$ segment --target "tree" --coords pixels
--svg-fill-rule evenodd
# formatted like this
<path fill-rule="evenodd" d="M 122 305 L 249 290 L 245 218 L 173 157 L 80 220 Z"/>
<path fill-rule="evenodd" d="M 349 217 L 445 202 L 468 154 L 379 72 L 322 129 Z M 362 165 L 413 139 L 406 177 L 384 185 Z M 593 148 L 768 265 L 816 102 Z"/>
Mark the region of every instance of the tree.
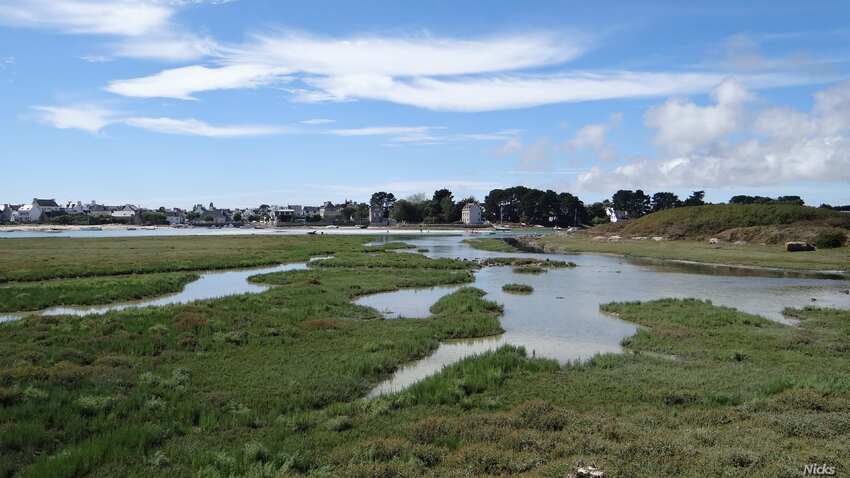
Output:
<path fill-rule="evenodd" d="M 799 196 L 781 196 L 776 199 L 776 202 L 788 204 L 795 204 L 801 206 L 805 204 L 804 200 Z"/>
<path fill-rule="evenodd" d="M 241 222 L 242 220 L 242 213 L 240 212 L 235 212 L 233 216 L 233 221 L 237 222 Z"/>
<path fill-rule="evenodd" d="M 381 212 L 381 217 L 385 219 L 389 217 L 389 213 L 396 201 L 394 194 L 381 191 L 372 194 L 370 201 L 370 207 L 379 209 Z"/>
<path fill-rule="evenodd" d="M 651 208 L 652 212 L 656 212 L 665 209 L 680 207 L 682 204 L 677 195 L 671 192 L 657 192 L 652 196 L 651 203 Z"/>
<path fill-rule="evenodd" d="M 163 225 L 168 223 L 167 219 L 166 214 L 159 212 L 149 211 L 145 211 L 141 213 L 141 219 L 143 224 L 150 225 Z"/>
<path fill-rule="evenodd" d="M 619 190 L 613 195 L 612 200 L 614 209 L 626 212 L 629 217 L 636 218 L 646 214 L 650 208 L 650 197 L 641 190 L 634 191 L 628 190 Z"/>
<path fill-rule="evenodd" d="M 396 202 L 395 203 L 390 213 L 390 217 L 399 222 L 412 223 L 419 223 L 423 220 L 421 203 L 417 204 L 403 199 Z"/>
<path fill-rule="evenodd" d="M 369 205 L 365 203 L 358 203 L 355 207 L 355 211 L 353 215 L 353 219 L 358 222 L 368 221 L 369 217 Z"/>
<path fill-rule="evenodd" d="M 587 215 L 591 224 L 596 225 L 601 224 L 608 223 L 610 220 L 606 212 L 607 203 L 600 202 L 596 202 L 587 207 Z"/>
<path fill-rule="evenodd" d="M 432 222 L 438 222 L 447 223 L 452 222 L 455 206 L 453 198 L 453 193 L 447 189 L 441 189 L 434 192 L 430 206 L 429 216 L 432 218 Z"/>
<path fill-rule="evenodd" d="M 704 199 L 705 191 L 694 191 L 683 203 L 684 206 L 698 206 L 705 205 Z"/>

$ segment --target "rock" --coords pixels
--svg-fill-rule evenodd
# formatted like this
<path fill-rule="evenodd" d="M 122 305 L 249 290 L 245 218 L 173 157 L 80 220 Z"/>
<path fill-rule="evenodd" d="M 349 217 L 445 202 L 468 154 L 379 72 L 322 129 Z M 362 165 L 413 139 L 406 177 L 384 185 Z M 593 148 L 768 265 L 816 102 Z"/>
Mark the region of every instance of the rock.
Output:
<path fill-rule="evenodd" d="M 621 240 L 621 236 L 615 235 L 613 236 L 608 237 L 608 241 L 611 242 L 616 242 Z"/>
<path fill-rule="evenodd" d="M 846 295 L 850 295 L 850 290 L 846 289 L 845 290 L 841 290 L 841 294 L 842 293 Z"/>
<path fill-rule="evenodd" d="M 811 298 L 810 300 L 811 302 L 815 302 L 818 300 L 815 298 Z"/>
<path fill-rule="evenodd" d="M 743 240 L 739 240 L 734 242 L 735 245 L 743 245 L 747 244 L 747 242 Z"/>
<path fill-rule="evenodd" d="M 652 240 L 657 242 L 664 241 L 665 239 L 664 237 L 658 236 L 654 236 L 653 235 Z"/>
<path fill-rule="evenodd" d="M 604 478 L 605 475 L 603 471 L 593 466 L 581 466 L 576 469 L 575 475 L 574 473 L 575 478 Z"/>
<path fill-rule="evenodd" d="M 720 243 L 719 239 L 715 238 L 710 238 L 709 241 L 710 244 L 714 244 L 715 245 Z"/>
<path fill-rule="evenodd" d="M 605 240 L 608 238 L 605 236 L 596 236 L 592 238 L 594 239 L 592 240 L 597 240 L 597 241 L 601 240 Z"/>
<path fill-rule="evenodd" d="M 816 249 L 814 245 L 804 242 L 786 242 L 785 247 L 787 252 L 815 251 Z"/>
<path fill-rule="evenodd" d="M 636 236 L 631 238 L 632 240 L 636 240 L 640 241 L 645 240 L 648 238 L 644 236 Z"/>

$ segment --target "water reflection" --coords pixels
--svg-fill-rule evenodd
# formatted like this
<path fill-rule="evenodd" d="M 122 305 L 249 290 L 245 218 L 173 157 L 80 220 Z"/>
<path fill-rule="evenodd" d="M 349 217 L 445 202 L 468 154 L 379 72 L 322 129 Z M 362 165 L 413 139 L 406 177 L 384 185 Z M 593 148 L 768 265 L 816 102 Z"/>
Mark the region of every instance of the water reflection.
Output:
<path fill-rule="evenodd" d="M 386 319 L 409 318 L 425 318 L 430 316 L 430 307 L 443 296 L 457 290 L 459 286 L 452 287 L 437 287 L 418 289 L 406 289 L 400 290 L 391 295 L 387 294 L 377 294 L 364 296 L 356 300 L 356 304 L 374 308 L 380 312 Z"/>

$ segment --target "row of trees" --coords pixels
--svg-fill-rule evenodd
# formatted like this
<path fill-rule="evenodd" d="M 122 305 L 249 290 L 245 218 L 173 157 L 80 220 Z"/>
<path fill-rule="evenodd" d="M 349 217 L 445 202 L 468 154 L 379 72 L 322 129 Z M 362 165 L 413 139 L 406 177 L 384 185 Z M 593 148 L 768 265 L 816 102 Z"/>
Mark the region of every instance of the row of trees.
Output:
<path fill-rule="evenodd" d="M 557 193 L 551 190 L 544 191 L 517 185 L 516 187 L 504 189 L 494 189 L 486 196 L 484 202 L 485 218 L 494 223 L 499 222 L 522 222 L 528 224 L 551 226 L 573 226 L 583 224 L 588 220 L 588 213 L 582 201 L 577 197 L 569 193 Z"/>
<path fill-rule="evenodd" d="M 577 197 L 569 193 L 518 186 L 505 189 L 494 189 L 483 199 L 484 218 L 493 223 L 505 222 L 564 227 L 608 222 L 608 208 L 624 213 L 630 218 L 637 218 L 650 213 L 674 208 L 705 205 L 705 191 L 694 191 L 684 199 L 672 192 L 656 192 L 650 195 L 642 190 L 619 190 L 610 199 L 586 205 Z M 369 205 L 381 211 L 382 218 L 411 223 L 451 223 L 460 221 L 462 208 L 466 203 L 476 201 L 472 196 L 456 202 L 452 192 L 447 189 L 439 189 L 430 198 L 421 193 L 398 201 L 392 193 L 377 192 L 372 195 Z M 736 195 L 729 200 L 729 204 L 759 204 L 778 203 L 803 205 L 804 201 L 798 196 L 781 196 L 774 198 L 759 196 Z"/>
<path fill-rule="evenodd" d="M 379 211 L 383 219 L 392 219 L 399 222 L 412 223 L 451 223 L 460 221 L 462 208 L 469 202 L 476 202 L 475 197 L 468 197 L 456 202 L 453 193 L 447 189 L 441 189 L 434 192 L 431 198 L 423 194 L 414 195 L 404 199 L 397 200 L 393 194 L 381 191 L 373 194 L 370 200 L 370 206 Z"/>

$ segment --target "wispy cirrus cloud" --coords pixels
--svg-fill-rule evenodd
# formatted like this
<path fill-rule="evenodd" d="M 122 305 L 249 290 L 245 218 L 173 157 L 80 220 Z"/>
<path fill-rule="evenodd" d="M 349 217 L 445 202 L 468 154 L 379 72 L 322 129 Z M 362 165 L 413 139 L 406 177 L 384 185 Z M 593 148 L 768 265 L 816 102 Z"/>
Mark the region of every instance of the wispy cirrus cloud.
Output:
<path fill-rule="evenodd" d="M 166 26 L 174 13 L 174 9 L 162 3 L 126 0 L 114 0 L 107 2 L 92 0 L 6 0 L 0 7 L 0 24 L 57 30 L 64 33 L 136 36 L 146 34 Z"/>
<path fill-rule="evenodd" d="M 335 123 L 337 121 L 336 120 L 324 118 L 315 118 L 311 119 L 305 120 L 300 121 L 301 124 L 312 125 L 318 125 Z"/>
<path fill-rule="evenodd" d="M 217 68 L 213 68 L 197 65 L 165 70 L 155 75 L 128 80 L 113 81 L 107 85 L 106 90 L 123 96 L 148 98 L 161 97 L 195 101 L 194 93 L 207 91 L 254 88 L 285 80 L 285 76 L 290 70 L 251 64 L 238 64 Z"/>
<path fill-rule="evenodd" d="M 168 134 L 188 135 L 215 138 L 229 138 L 263 136 L 290 133 L 293 129 L 283 126 L 257 125 L 239 125 L 217 126 L 195 119 L 179 119 L 164 117 L 153 118 L 149 117 L 131 117 L 123 120 L 124 124 L 151 131 Z"/>
<path fill-rule="evenodd" d="M 32 106 L 36 120 L 59 129 L 76 129 L 96 134 L 109 125 L 122 124 L 158 133 L 200 136 L 214 138 L 228 138 L 282 134 L 293 132 L 292 127 L 273 125 L 213 125 L 197 119 L 180 119 L 164 117 L 149 117 L 129 116 L 120 112 L 99 106 L 82 104 L 66 106 Z"/>

